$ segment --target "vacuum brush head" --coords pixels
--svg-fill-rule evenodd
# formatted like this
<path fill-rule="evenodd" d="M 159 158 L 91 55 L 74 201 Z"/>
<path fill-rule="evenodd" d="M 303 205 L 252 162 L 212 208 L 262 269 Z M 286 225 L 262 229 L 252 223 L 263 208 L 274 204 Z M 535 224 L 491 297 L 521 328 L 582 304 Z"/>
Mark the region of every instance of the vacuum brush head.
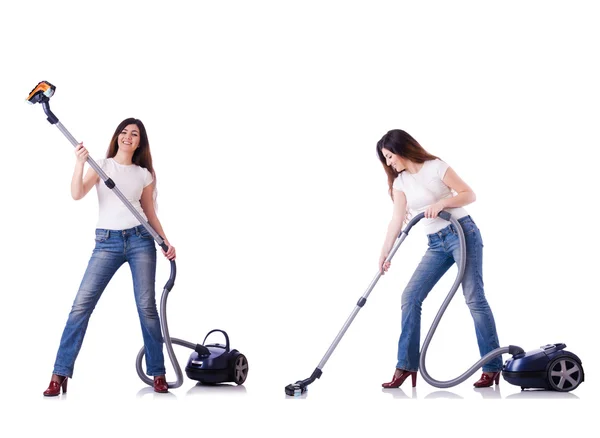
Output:
<path fill-rule="evenodd" d="M 26 100 L 28 103 L 33 104 L 41 102 L 50 98 L 54 94 L 56 87 L 48 82 L 46 81 L 41 81 L 36 86 L 30 93 Z"/>

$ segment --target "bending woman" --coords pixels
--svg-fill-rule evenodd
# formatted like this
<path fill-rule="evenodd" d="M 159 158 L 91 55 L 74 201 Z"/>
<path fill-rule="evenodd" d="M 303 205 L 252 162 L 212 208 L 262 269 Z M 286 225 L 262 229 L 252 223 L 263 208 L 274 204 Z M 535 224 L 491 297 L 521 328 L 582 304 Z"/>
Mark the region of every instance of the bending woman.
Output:
<path fill-rule="evenodd" d="M 377 152 L 388 178 L 389 191 L 394 204 L 393 214 L 382 249 L 379 261 L 379 271 L 383 274 L 390 268 L 390 263 L 385 261 L 405 221 L 408 210 L 418 213 L 424 212 L 424 227 L 428 242 L 428 249 L 402 294 L 402 324 L 396 369 L 391 381 L 381 385 L 385 388 L 397 388 L 410 376 L 415 387 L 419 361 L 420 349 L 421 310 L 423 301 L 441 277 L 460 257 L 459 239 L 455 227 L 437 216 L 440 211 L 446 210 L 459 222 L 465 235 L 466 245 L 466 263 L 462 285 L 464 297 L 474 321 L 476 337 L 481 357 L 500 346 L 493 315 L 484 293 L 482 273 L 482 252 L 483 246 L 480 231 L 471 217 L 463 207 L 475 201 L 475 194 L 448 164 L 427 152 L 415 139 L 403 130 L 391 130 L 383 136 L 377 144 Z M 483 365 L 483 373 L 480 379 L 474 383 L 474 387 L 486 387 L 498 384 L 502 363 L 501 356 Z"/>

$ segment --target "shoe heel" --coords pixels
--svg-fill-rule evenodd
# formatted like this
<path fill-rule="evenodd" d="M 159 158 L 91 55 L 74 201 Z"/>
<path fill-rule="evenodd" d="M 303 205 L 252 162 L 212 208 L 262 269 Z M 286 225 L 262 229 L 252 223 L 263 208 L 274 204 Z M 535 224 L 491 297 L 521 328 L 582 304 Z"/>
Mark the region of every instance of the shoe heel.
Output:
<path fill-rule="evenodd" d="M 416 387 L 417 374 L 418 373 L 414 372 L 412 374 L 411 372 L 412 383 L 412 387 Z"/>
<path fill-rule="evenodd" d="M 50 383 L 48 387 L 43 394 L 45 396 L 58 396 L 61 392 L 61 387 L 63 394 L 67 392 L 67 383 L 68 377 L 63 377 L 61 381 L 51 379 Z M 61 375 L 56 377 L 62 377 Z M 53 379 L 55 376 L 53 374 Z"/>
<path fill-rule="evenodd" d="M 499 385 L 500 376 L 500 372 L 497 372 L 495 376 L 495 384 L 498 385 Z"/>

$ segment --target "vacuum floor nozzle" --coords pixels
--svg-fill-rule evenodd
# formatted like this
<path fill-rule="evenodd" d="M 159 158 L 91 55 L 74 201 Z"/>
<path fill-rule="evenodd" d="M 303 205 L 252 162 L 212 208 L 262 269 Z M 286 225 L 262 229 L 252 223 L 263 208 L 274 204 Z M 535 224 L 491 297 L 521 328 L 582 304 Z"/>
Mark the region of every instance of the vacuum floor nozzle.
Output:
<path fill-rule="evenodd" d="M 33 104 L 41 102 L 44 100 L 44 97 L 48 99 L 54 94 L 56 87 L 48 82 L 46 81 L 42 81 L 38 83 L 30 93 L 26 100 L 28 103 Z"/>
<path fill-rule="evenodd" d="M 297 383 L 295 384 L 286 385 L 285 390 L 286 395 L 291 396 L 299 396 L 303 394 L 307 389 L 305 386 L 302 386 Z"/>

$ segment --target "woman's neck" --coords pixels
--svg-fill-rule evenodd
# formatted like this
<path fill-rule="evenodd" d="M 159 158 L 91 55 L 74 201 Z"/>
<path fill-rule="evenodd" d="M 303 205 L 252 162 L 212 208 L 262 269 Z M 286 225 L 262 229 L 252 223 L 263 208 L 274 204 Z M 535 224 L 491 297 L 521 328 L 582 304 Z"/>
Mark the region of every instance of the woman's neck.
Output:
<path fill-rule="evenodd" d="M 128 154 L 123 152 L 119 150 L 115 156 L 113 158 L 118 164 L 125 165 L 131 165 L 133 164 L 132 159 L 133 154 Z"/>
<path fill-rule="evenodd" d="M 413 174 L 419 172 L 422 167 L 424 163 L 418 163 L 410 161 L 405 162 L 405 169 L 408 173 Z"/>

